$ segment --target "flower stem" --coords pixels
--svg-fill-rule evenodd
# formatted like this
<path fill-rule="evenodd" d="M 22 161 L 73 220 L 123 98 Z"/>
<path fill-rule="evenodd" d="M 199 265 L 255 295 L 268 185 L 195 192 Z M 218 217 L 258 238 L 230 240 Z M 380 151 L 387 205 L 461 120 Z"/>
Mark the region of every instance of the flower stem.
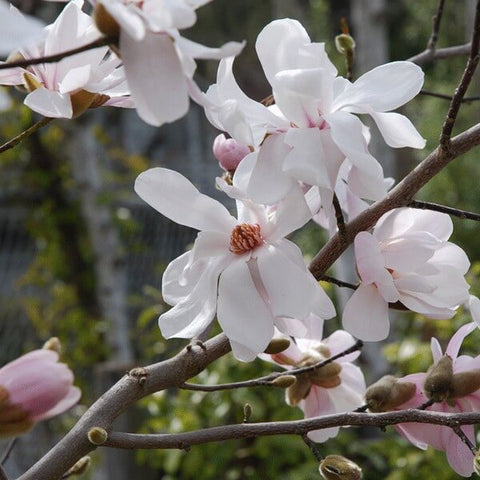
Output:
<path fill-rule="evenodd" d="M 22 132 L 18 135 L 12 139 L 0 146 L 0 154 L 14 147 L 26 138 L 30 136 L 38 130 L 49 123 L 54 119 L 50 117 L 44 117 L 39 121 L 34 124 L 26 130 Z"/>

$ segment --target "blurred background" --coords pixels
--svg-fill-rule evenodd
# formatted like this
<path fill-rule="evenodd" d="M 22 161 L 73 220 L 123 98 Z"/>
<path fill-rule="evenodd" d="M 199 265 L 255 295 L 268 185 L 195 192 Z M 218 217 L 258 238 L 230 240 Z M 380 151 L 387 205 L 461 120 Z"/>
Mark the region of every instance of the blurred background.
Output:
<path fill-rule="evenodd" d="M 101 393 L 131 368 L 166 359 L 187 343 L 163 339 L 157 326 L 157 316 L 167 308 L 161 297 L 161 275 L 168 262 L 185 251 L 195 238 L 196 232 L 170 222 L 137 198 L 133 191 L 134 178 L 152 165 L 178 169 L 202 191 L 233 207 L 214 187 L 214 178 L 222 173 L 210 149 L 217 132 L 193 103 L 187 117 L 157 129 L 144 124 L 133 111 L 110 108 L 91 110 L 72 122 L 57 120 L 0 158 L 0 365 L 42 345 L 51 336 L 59 336 L 63 345 L 63 360 L 70 365 L 83 392 L 81 403 L 67 414 L 40 425 L 19 440 L 5 468 L 10 475 L 19 475 L 47 451 Z M 322 41 L 341 74 L 345 74 L 344 60 L 334 49 L 334 36 L 340 33 L 340 19 L 344 16 L 357 43 L 355 76 L 387 61 L 408 59 L 426 47 L 438 1 L 378 0 L 216 0 L 198 11 L 198 22 L 184 36 L 213 47 L 231 40 L 247 40 L 247 47 L 234 63 L 237 80 L 249 97 L 259 100 L 271 94 L 254 50 L 256 36 L 270 20 L 286 17 L 300 19 L 314 41 Z M 272 478 L 318 480 L 318 464 L 300 438 L 287 436 L 233 441 L 194 447 L 189 451 L 97 451 L 92 455 L 93 469 L 84 477 L 97 480 L 143 478 L 147 480 L 235 480 Z M 146 398 L 119 420 L 116 429 L 139 432 L 176 432 L 242 421 L 245 402 L 253 407 L 252 422 L 302 418 L 302 412 L 285 404 L 282 390 L 253 389 L 208 393 L 169 390 Z M 366 479 L 399 480 L 417 478 L 444 480 L 459 478 L 449 467 L 442 452 L 418 450 L 390 430 L 344 428 L 337 438 L 319 447 L 322 454 L 344 454 L 362 466 Z M 428 368 L 431 362 L 429 342 L 433 334 L 444 343 L 467 318 L 461 311 L 452 321 L 432 321 L 410 314 L 397 315 L 389 341 L 369 347 L 360 360 L 370 383 L 386 373 L 403 375 Z M 376 130 L 372 129 L 371 149 L 388 174 L 398 181 L 436 146 L 449 101 L 421 94 L 403 109 L 427 140 L 425 151 L 387 149 Z M 418 198 L 478 212 L 480 208 L 477 186 L 480 173 L 478 154 L 474 152 L 455 161 L 423 189 Z M 437 47 L 463 44 L 469 40 L 475 0 L 447 0 Z M 197 377 L 200 383 L 223 383 L 257 377 L 269 372 L 275 367 L 260 360 L 244 365 L 227 356 Z M 451 95 L 463 71 L 465 59 L 460 57 L 425 65 L 425 90 Z M 12 105 L 0 115 L 0 143 L 5 142 L 39 119 L 22 104 L 22 94 L 11 90 Z M 480 268 L 474 261 L 480 258 L 479 226 L 473 222 L 455 220 L 454 241 L 467 251 L 473 265 L 470 281 L 476 286 L 475 274 Z M 293 237 L 309 259 L 327 239 L 321 227 L 310 225 Z M 62 4 L 25 0 L 13 2 L 18 8 L 51 23 L 62 8 Z M 459 132 L 480 121 L 478 102 L 463 105 L 455 131 Z M 216 62 L 199 62 L 197 80 L 203 90 L 216 80 Z M 355 280 L 352 264 L 348 258 L 336 267 L 336 275 L 345 280 Z M 349 293 L 324 284 L 339 306 Z M 341 326 L 337 318 L 326 323 L 326 334 Z M 479 94 L 478 76 L 467 95 Z M 466 341 L 467 352 L 479 338 L 473 334 Z"/>

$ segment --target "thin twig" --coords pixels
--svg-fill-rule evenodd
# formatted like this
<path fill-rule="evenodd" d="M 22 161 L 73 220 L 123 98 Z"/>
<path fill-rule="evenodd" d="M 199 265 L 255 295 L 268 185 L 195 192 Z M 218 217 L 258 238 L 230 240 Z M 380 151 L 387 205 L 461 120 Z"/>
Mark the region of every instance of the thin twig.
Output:
<path fill-rule="evenodd" d="M 445 0 L 440 0 L 439 3 L 436 14 L 433 16 L 432 21 L 433 22 L 432 31 L 430 38 L 427 45 L 427 49 L 434 51 L 436 46 L 441 21 L 444 7 Z"/>
<path fill-rule="evenodd" d="M 472 37 L 470 54 L 466 66 L 459 84 L 453 96 L 442 130 L 440 141 L 441 150 L 447 152 L 451 147 L 451 136 L 462 101 L 469 86 L 479 61 L 480 37 L 480 0 L 477 1 Z"/>
<path fill-rule="evenodd" d="M 452 95 L 443 94 L 430 91 L 422 89 L 419 93 L 421 95 L 429 96 L 437 98 L 451 101 L 453 97 Z M 467 103 L 480 100 L 480 96 L 471 96 L 469 97 L 465 97 L 460 101 L 463 103 Z"/>
<path fill-rule="evenodd" d="M 281 372 L 276 372 L 256 379 L 215 385 L 206 385 L 187 383 L 180 385 L 181 389 L 207 392 L 236 389 L 250 387 L 257 387 L 261 386 L 276 387 L 276 386 L 273 382 L 276 378 L 287 375 L 298 375 L 319 369 L 333 362 L 338 359 L 350 354 L 362 348 L 363 342 L 358 340 L 354 345 L 335 355 L 313 365 L 296 369 L 288 370 Z"/>
<path fill-rule="evenodd" d="M 440 49 L 437 49 L 434 51 L 427 49 L 420 53 L 407 59 L 407 60 L 417 64 L 418 65 L 423 65 L 432 62 L 436 60 L 446 59 L 458 56 L 468 55 L 470 51 L 471 43 L 466 44 L 453 46 Z"/>
<path fill-rule="evenodd" d="M 318 462 L 320 462 L 324 459 L 320 452 L 315 442 L 310 439 L 307 434 L 302 434 L 302 438 L 304 442 L 309 448 L 312 452 L 315 458 Z"/>
<path fill-rule="evenodd" d="M 334 284 L 340 287 L 350 288 L 351 289 L 355 290 L 359 287 L 357 285 L 337 279 L 334 277 L 326 275 L 323 275 L 319 280 Z"/>
<path fill-rule="evenodd" d="M 340 235 L 343 236 L 345 235 L 345 222 L 342 210 L 337 196 L 334 192 L 333 197 L 333 204 L 335 212 L 336 221 L 338 229 Z"/>
<path fill-rule="evenodd" d="M 460 427 L 461 426 L 452 426 L 451 428 L 468 448 L 469 448 L 473 455 L 475 457 L 477 453 L 477 449 L 464 432 Z"/>
<path fill-rule="evenodd" d="M 16 443 L 17 439 L 17 437 L 16 437 L 11 440 L 10 441 L 2 454 L 1 458 L 0 459 L 0 465 L 4 465 L 8 459 Z"/>
<path fill-rule="evenodd" d="M 30 127 L 12 139 L 0 146 L 0 154 L 14 147 L 26 138 L 30 136 L 38 130 L 49 123 L 54 119 L 50 117 L 44 117 L 39 121 L 34 124 Z"/>
<path fill-rule="evenodd" d="M 111 432 L 104 446 L 126 449 L 176 449 L 180 448 L 184 449 L 194 445 L 236 439 L 288 434 L 302 435 L 314 430 L 345 426 L 364 426 L 385 427 L 402 423 L 421 423 L 452 427 L 462 425 L 472 425 L 480 423 L 480 413 L 476 412 L 462 413 L 451 413 L 424 411 L 416 409 L 410 409 L 383 413 L 341 413 L 306 419 L 291 421 L 252 423 L 244 423 L 206 428 L 194 431 L 180 433 L 152 434 L 137 434 L 118 432 Z"/>
<path fill-rule="evenodd" d="M 19 67 L 24 68 L 33 65 L 58 62 L 64 58 L 93 49 L 106 46 L 117 41 L 118 39 L 111 37 L 102 37 L 85 45 L 59 53 L 41 57 L 2 63 L 0 65 L 0 70 Z"/>
<path fill-rule="evenodd" d="M 409 206 L 417 209 L 430 210 L 448 214 L 457 217 L 461 219 L 467 219 L 471 220 L 480 221 L 480 213 L 471 212 L 450 207 L 430 202 L 420 201 L 414 200 L 409 203 Z"/>
<path fill-rule="evenodd" d="M 433 405 L 435 402 L 434 400 L 430 399 L 429 399 L 418 407 L 416 408 L 419 410 L 425 410 L 429 407 Z"/>

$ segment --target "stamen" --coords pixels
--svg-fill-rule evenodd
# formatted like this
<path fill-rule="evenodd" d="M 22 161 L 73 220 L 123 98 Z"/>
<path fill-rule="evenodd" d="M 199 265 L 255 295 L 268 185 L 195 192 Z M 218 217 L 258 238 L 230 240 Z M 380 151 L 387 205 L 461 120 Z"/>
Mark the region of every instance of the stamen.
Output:
<path fill-rule="evenodd" d="M 259 224 L 247 224 L 245 223 L 235 226 L 232 232 L 230 242 L 230 251 L 235 254 L 241 255 L 250 251 L 262 244 L 263 240 L 261 234 Z"/>

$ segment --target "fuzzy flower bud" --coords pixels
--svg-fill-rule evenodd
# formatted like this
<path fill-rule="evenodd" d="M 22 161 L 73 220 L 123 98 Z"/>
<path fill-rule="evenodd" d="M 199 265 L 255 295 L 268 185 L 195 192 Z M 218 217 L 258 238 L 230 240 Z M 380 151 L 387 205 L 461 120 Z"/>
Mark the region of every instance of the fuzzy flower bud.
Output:
<path fill-rule="evenodd" d="M 0 368 L 0 436 L 14 436 L 26 432 L 38 421 L 49 418 L 64 412 L 78 402 L 81 394 L 80 390 L 73 386 L 74 375 L 65 364 L 58 362 L 58 354 L 51 350 L 43 349 L 33 351 Z"/>
<path fill-rule="evenodd" d="M 453 365 L 452 358 L 447 355 L 445 355 L 434 365 L 430 367 L 423 385 L 423 389 L 426 397 L 436 402 L 444 401 L 453 398 Z"/>
<path fill-rule="evenodd" d="M 251 152 L 248 146 L 242 144 L 231 138 L 227 139 L 224 134 L 220 134 L 215 139 L 213 145 L 213 152 L 215 157 L 218 161 L 222 169 L 228 172 L 234 172 L 243 158 Z"/>
<path fill-rule="evenodd" d="M 360 480 L 362 477 L 362 470 L 357 464 L 345 457 L 338 455 L 329 455 L 320 463 L 319 472 L 325 480 Z"/>
<path fill-rule="evenodd" d="M 416 387 L 414 383 L 400 381 L 396 378 L 390 375 L 386 375 L 367 388 L 365 395 L 366 402 L 370 411 L 376 413 L 390 411 L 392 410 L 413 398 L 416 392 Z"/>
<path fill-rule="evenodd" d="M 290 345 L 290 341 L 288 338 L 282 337 L 280 338 L 274 338 L 269 344 L 265 350 L 264 353 L 272 355 L 278 354 L 286 350 Z"/>

